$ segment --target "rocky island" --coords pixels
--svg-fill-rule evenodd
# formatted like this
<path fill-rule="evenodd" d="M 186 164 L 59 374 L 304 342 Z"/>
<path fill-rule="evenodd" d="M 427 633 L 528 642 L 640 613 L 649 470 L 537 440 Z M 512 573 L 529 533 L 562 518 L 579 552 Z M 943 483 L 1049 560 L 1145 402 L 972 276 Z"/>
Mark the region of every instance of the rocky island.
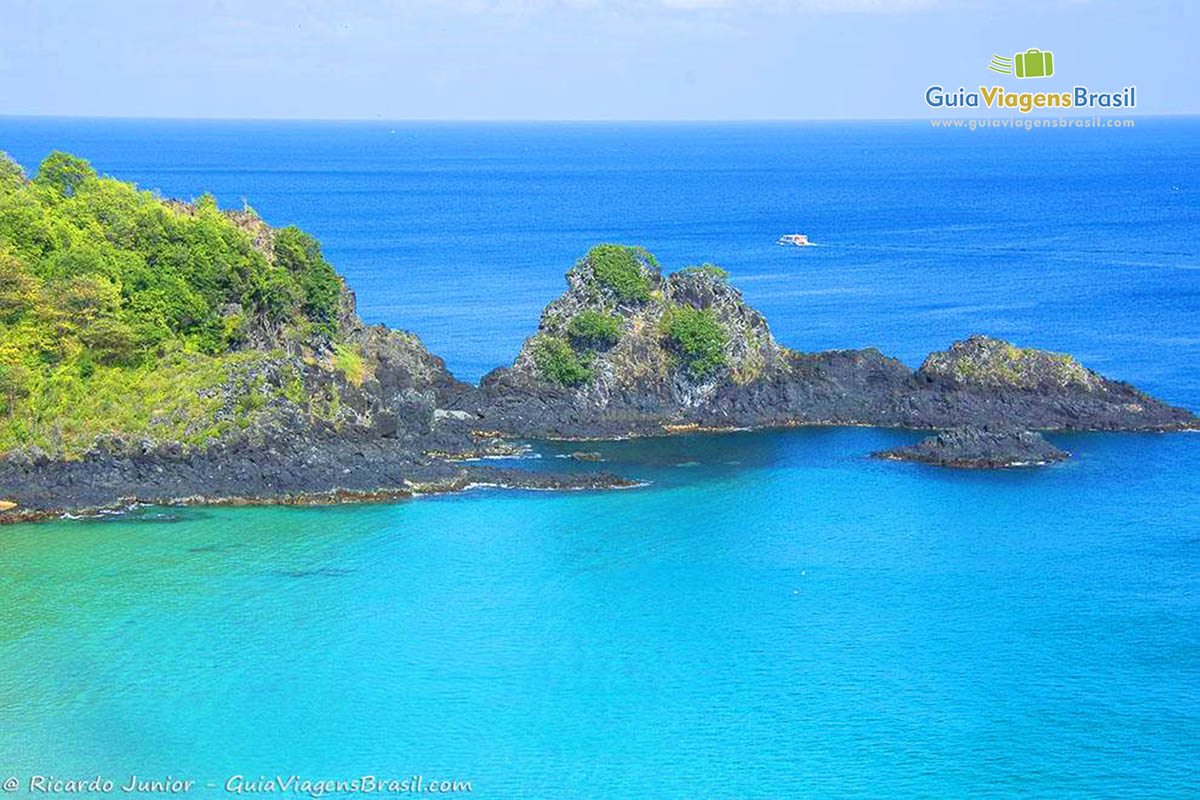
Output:
<path fill-rule="evenodd" d="M 960 427 L 940 432 L 923 440 L 916 445 L 872 453 L 874 457 L 887 460 L 913 461 L 942 466 L 966 468 L 997 468 L 1045 465 L 1068 459 L 1069 454 L 1046 441 L 1040 433 L 1002 426 Z"/>
<path fill-rule="evenodd" d="M 664 274 L 650 252 L 620 245 L 597 245 L 567 273 L 567 291 L 549 305 L 512 365 L 492 371 L 477 386 L 459 381 L 412 334 L 364 324 L 355 311 L 355 296 L 322 256 L 317 240 L 295 228 L 270 228 L 250 209 L 220 210 L 210 196 L 188 203 L 167 200 L 99 175 L 83 160 L 55 152 L 31 179 L 0 153 L 0 522 L 135 502 L 266 503 L 384 499 L 482 484 L 534 488 L 603 488 L 630 485 L 628 480 L 604 473 L 553 473 L 482 466 L 471 459 L 513 453 L 516 439 L 595 439 L 797 425 L 867 425 L 950 431 L 917 448 L 887 455 L 958 466 L 1002 466 L 1039 453 L 1038 463 L 1057 460 L 1034 430 L 1168 431 L 1200 428 L 1197 416 L 1090 371 L 1071 358 L 976 335 L 931 356 L 916 371 L 872 349 L 801 353 L 777 344 L 763 316 L 747 305 L 722 268 L 706 265 Z"/>
<path fill-rule="evenodd" d="M 1166 431 L 1197 427 L 1194 414 L 1157 400 L 1127 384 L 1102 377 L 1066 355 L 1022 348 L 985 336 L 973 336 L 927 358 L 916 371 L 874 349 L 802 353 L 778 345 L 761 314 L 748 306 L 722 269 L 709 265 L 663 275 L 653 257 L 640 249 L 603 245 L 594 249 L 567 274 L 568 290 L 544 309 L 537 333 L 528 340 L 512 366 L 494 371 L 482 379 L 478 395 L 463 395 L 490 431 L 534 438 L 606 438 L 680 431 L 811 425 L 860 425 L 930 429 L 997 424 L 1040 430 Z"/>

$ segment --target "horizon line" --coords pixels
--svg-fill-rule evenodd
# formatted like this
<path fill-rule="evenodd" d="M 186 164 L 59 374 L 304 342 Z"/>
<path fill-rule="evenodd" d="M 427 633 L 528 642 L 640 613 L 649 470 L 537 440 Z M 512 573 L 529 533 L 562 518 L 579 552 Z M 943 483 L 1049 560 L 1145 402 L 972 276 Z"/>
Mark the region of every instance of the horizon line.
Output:
<path fill-rule="evenodd" d="M 425 117 L 397 118 L 375 117 L 251 117 L 115 115 L 55 114 L 14 114 L 0 113 L 0 120 L 80 120 L 163 122 L 261 122 L 331 123 L 454 124 L 728 124 L 863 123 L 916 122 L 934 119 L 979 119 L 979 114 L 930 115 L 886 117 L 755 117 L 733 118 L 486 118 L 447 118 Z M 1130 113 L 1120 117 L 1144 119 L 1200 117 L 1200 111 L 1154 113 Z M 1097 114 L 1043 114 L 1020 114 L 1010 117 L 997 116 L 996 119 L 1040 119 L 1057 117 L 1071 119 L 1101 116 Z"/>

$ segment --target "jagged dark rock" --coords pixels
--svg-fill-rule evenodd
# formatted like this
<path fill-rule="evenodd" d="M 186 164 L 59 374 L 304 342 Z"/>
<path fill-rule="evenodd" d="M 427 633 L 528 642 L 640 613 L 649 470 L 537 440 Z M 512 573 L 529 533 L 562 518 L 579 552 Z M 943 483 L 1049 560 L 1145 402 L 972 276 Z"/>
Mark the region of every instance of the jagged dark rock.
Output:
<path fill-rule="evenodd" d="M 545 308 L 538 327 L 511 365 L 488 373 L 478 387 L 459 381 L 410 333 L 364 324 L 356 314 L 354 292 L 342 287 L 338 341 L 293 342 L 266 322 L 250 321 L 247 347 L 261 354 L 215 390 L 219 405 L 214 421 L 230 423 L 231 433 L 200 448 L 151 438 L 104 437 L 81 459 L 69 459 L 28 447 L 0 456 L 0 498 L 17 506 L 0 512 L 0 521 L 112 505 L 125 497 L 145 502 L 319 502 L 406 496 L 421 486 L 460 487 L 475 483 L 542 488 L 595 488 L 624 485 L 616 476 L 542 473 L 455 463 L 464 459 L 518 455 L 521 448 L 504 439 L 598 439 L 680 432 L 808 425 L 863 425 L 948 430 L 923 443 L 882 456 L 979 467 L 1056 460 L 1062 454 L 1030 430 L 1164 431 L 1200 428 L 1197 416 L 1086 369 L 1068 356 L 1017 347 L 978 335 L 929 356 L 917 371 L 873 349 L 802 353 L 779 346 L 764 319 L 714 267 L 664 274 L 644 251 L 630 251 L 625 283 L 609 285 L 590 255 L 568 272 L 568 291 Z M 700 370 L 686 345 L 670 334 L 670 319 L 682 308 L 718 332 Z M 584 312 L 615 327 L 615 335 L 579 337 L 573 323 Z M 238 220 L 257 245 L 269 250 L 272 232 L 249 213 Z M 559 354 L 575 360 L 568 370 L 548 371 L 542 347 L 548 339 L 559 343 Z M 243 429 L 236 426 L 247 403 L 256 409 Z M 336 366 L 349 353 L 353 369 Z"/>
<path fill-rule="evenodd" d="M 397 498 L 459 490 L 475 485 L 538 489 L 582 489 L 619 488 L 633 485 L 632 481 L 605 473 L 557 473 L 457 464 L 445 459 L 422 457 L 387 440 L 306 442 L 291 440 L 254 445 L 241 441 L 218 444 L 202 452 L 177 453 L 169 446 L 99 447 L 82 460 L 65 462 L 16 456 L 0 462 L 0 482 L 17 503 L 0 514 L 0 521 L 18 521 L 63 511 L 75 512 L 139 503 L 261 504 L 275 502 L 297 504 Z"/>
<path fill-rule="evenodd" d="M 1066 460 L 1070 455 L 1046 441 L 1040 433 L 1003 426 L 985 426 L 981 427 L 961 427 L 937 433 L 912 446 L 873 453 L 873 457 L 890 460 L 914 461 L 942 466 L 965 468 L 999 468 L 1043 465 Z"/>
<path fill-rule="evenodd" d="M 1032 429 L 1125 430 L 1161 431 L 1196 428 L 1200 422 L 1192 413 L 1151 397 L 1129 385 L 1104 378 L 1065 355 L 1015 347 L 999 340 L 977 335 L 929 356 L 918 371 L 873 349 L 799 353 L 777 345 L 765 321 L 716 270 L 692 270 L 663 277 L 654 263 L 640 261 L 639 268 L 653 291 L 644 302 L 621 302 L 595 289 L 594 265 L 586 258 L 568 273 L 568 291 L 545 308 L 537 334 L 528 340 L 512 366 L 493 371 L 482 380 L 476 408 L 482 427 L 516 436 L 573 439 L 655 434 L 673 430 L 844 424 L 938 429 L 966 425 L 1007 424 Z M 536 348 L 543 337 L 561 336 L 575 316 L 587 310 L 614 315 L 620 319 L 620 338 L 605 350 L 591 354 L 591 379 L 579 385 L 564 386 L 547 376 L 537 363 Z M 661 322 L 677 306 L 710 311 L 727 335 L 722 368 L 701 378 L 695 377 L 672 351 Z"/>

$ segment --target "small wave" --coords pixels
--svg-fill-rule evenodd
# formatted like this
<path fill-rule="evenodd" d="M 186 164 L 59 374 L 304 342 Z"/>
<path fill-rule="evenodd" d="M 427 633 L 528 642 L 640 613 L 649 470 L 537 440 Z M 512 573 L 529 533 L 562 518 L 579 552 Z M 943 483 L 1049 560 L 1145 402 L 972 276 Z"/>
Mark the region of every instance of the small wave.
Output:
<path fill-rule="evenodd" d="M 78 513 L 64 512 L 58 517 L 63 520 L 80 521 L 101 521 L 127 517 L 133 512 L 150 506 L 150 504 L 140 503 L 133 503 L 119 507 L 97 509 Z"/>
<path fill-rule="evenodd" d="M 471 463 L 484 461 L 521 460 L 532 460 L 539 459 L 543 457 L 540 453 L 531 452 L 526 453 L 480 456 L 473 458 L 465 459 L 461 459 L 461 463 Z"/>

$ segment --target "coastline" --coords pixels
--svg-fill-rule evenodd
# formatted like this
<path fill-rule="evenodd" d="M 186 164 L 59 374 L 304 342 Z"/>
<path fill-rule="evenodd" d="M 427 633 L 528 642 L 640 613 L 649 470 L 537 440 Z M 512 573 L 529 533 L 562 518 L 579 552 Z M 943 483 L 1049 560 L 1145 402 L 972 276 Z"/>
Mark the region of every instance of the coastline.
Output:
<path fill-rule="evenodd" d="M 763 314 L 748 304 L 722 268 L 708 263 L 666 273 L 644 247 L 596 244 L 565 273 L 567 289 L 547 306 L 510 366 L 495 368 L 475 384 L 459 381 L 416 335 L 362 322 L 355 294 L 320 254 L 319 243 L 296 228 L 272 228 L 249 209 L 221 211 L 211 197 L 189 204 L 143 195 L 136 199 L 172 236 L 173 226 L 209 226 L 242 247 L 247 263 L 262 276 L 304 282 L 315 294 L 274 317 L 269 302 L 253 295 L 208 310 L 227 338 L 207 342 L 213 353 L 172 351 L 140 372 L 157 376 L 159 395 L 144 400 L 115 355 L 104 373 L 120 391 L 93 409 L 57 398 L 32 432 L 10 426 L 12 449 L 0 456 L 0 498 L 17 504 L 0 521 L 112 507 L 128 500 L 151 503 L 320 504 L 406 498 L 415 484 L 439 493 L 474 482 L 536 489 L 611 488 L 630 485 L 623 477 L 583 480 L 578 475 L 495 470 L 463 462 L 518 457 L 528 452 L 528 441 L 582 442 L 804 427 L 872 427 L 933 431 L 1005 429 L 1011 436 L 974 436 L 969 455 L 905 451 L 900 456 L 953 467 L 1002 466 L 1043 461 L 1025 452 L 1038 431 L 1165 431 L 1200 429 L 1195 414 L 1092 371 L 1067 354 L 1029 348 L 977 334 L 928 355 L 916 370 L 874 348 L 799 352 L 777 343 Z M 47 194 L 18 172 L 10 184 L 36 201 L 133 190 L 129 185 L 99 177 L 88 163 L 59 152 L 44 162 L 52 175 L 58 161 L 76 167 L 79 179 Z M 30 354 L 41 353 L 41 315 L 70 312 L 35 305 L 53 294 L 32 274 L 19 273 L 27 291 L 16 306 Z M 83 399 L 95 388 L 96 357 L 84 337 L 56 374 Z M 99 331 L 121 343 L 129 327 L 110 319 Z M 138 413 L 120 417 L 111 410 L 128 401 Z M 25 401 L 35 411 L 50 381 Z M 196 385 L 177 386 L 196 371 L 202 376 Z M 10 418 L 19 395 L 10 392 Z"/>
<path fill-rule="evenodd" d="M 281 487 L 252 494 L 206 494 L 202 485 L 173 495 L 143 495 L 109 491 L 109 500 L 83 505 L 66 504 L 32 508 L 19 505 L 0 514 L 0 525 L 49 520 L 69 515 L 87 516 L 134 506 L 316 506 L 383 503 L 465 492 L 475 488 L 493 488 L 523 491 L 604 491 L 642 487 L 647 483 L 608 472 L 588 474 L 499 468 L 478 462 L 530 458 L 532 446 L 524 442 L 519 455 L 505 447 L 490 449 L 488 445 L 460 453 L 426 453 L 434 459 L 422 465 L 406 463 L 407 476 L 394 484 L 363 488 L 351 488 L 333 483 L 327 488 L 305 489 Z M 895 462 L 919 462 L 935 466 L 983 471 L 1009 468 L 1050 466 L 1065 459 L 1005 456 L 1002 448 L 991 442 L 992 452 L 965 458 L 955 454 L 915 457 L 909 451 L 954 429 L 873 424 L 861 422 L 791 422 L 753 426 L 664 426 L 657 431 L 630 432 L 609 436 L 542 438 L 547 443 L 615 442 L 704 435 L 717 435 L 810 428 L 815 429 L 864 428 L 934 435 L 910 447 L 865 454 L 874 459 Z M 1066 428 L 1043 429 L 1038 433 L 1162 434 L 1200 431 L 1200 427 L 1123 431 Z M 157 461 L 153 456 L 142 465 L 160 473 L 180 459 Z M 521 441 L 521 437 L 489 431 L 487 436 L 507 442 Z M 88 462 L 71 462 L 79 468 Z M 299 458 L 294 465 L 305 463 Z"/>
<path fill-rule="evenodd" d="M 202 494 L 147 500 L 132 496 L 118 497 L 111 503 L 85 507 L 24 509 L 18 506 L 0 513 L 0 525 L 12 525 L 62 519 L 82 519 L 122 513 L 142 507 L 202 506 L 217 507 L 289 506 L 310 507 L 391 503 L 437 496 L 466 493 L 475 489 L 488 488 L 521 491 L 589 491 L 639 488 L 649 484 L 606 473 L 569 475 L 562 473 L 525 473 L 519 470 L 492 470 L 469 473 L 442 480 L 408 482 L 402 487 L 383 487 L 371 490 L 355 490 L 342 488 L 320 491 L 239 496 L 207 496 Z"/>

